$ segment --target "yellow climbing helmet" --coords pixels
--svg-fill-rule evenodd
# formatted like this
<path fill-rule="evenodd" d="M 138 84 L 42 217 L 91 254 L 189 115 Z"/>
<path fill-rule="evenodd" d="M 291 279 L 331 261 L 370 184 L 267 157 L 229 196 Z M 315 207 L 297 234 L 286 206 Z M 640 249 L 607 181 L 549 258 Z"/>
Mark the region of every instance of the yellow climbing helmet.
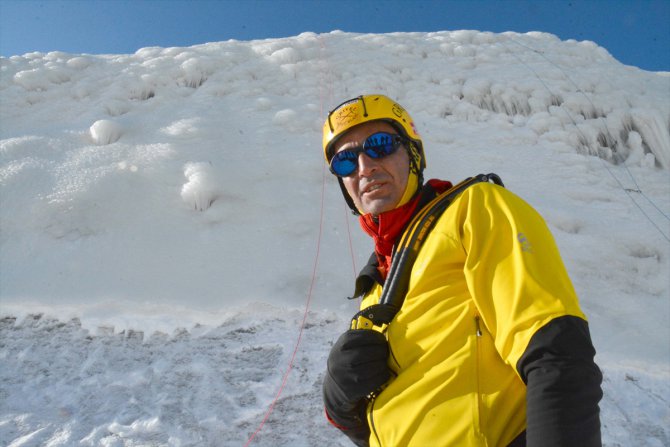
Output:
<path fill-rule="evenodd" d="M 418 150 L 419 160 L 418 170 L 422 172 L 426 165 L 422 141 L 414 126 L 414 121 L 406 110 L 397 103 L 386 96 L 378 94 L 362 95 L 346 101 L 339 105 L 329 113 L 323 127 L 323 147 L 325 159 L 328 164 L 333 155 L 332 150 L 333 145 L 342 134 L 356 125 L 370 121 L 381 120 L 388 122 L 399 132 L 413 143 Z"/>
<path fill-rule="evenodd" d="M 386 96 L 378 94 L 362 95 L 346 101 L 339 105 L 329 113 L 323 127 L 323 146 L 324 156 L 328 165 L 333 155 L 333 145 L 344 133 L 356 125 L 371 121 L 381 120 L 388 123 L 400 134 L 407 139 L 406 147 L 410 160 L 410 171 L 406 188 L 401 200 L 396 206 L 402 206 L 418 193 L 423 183 L 423 171 L 426 165 L 422 141 L 414 126 L 414 121 L 404 108 Z M 341 177 L 337 177 L 338 182 L 345 200 L 352 212 L 357 215 L 363 213 L 356 206 L 353 200 L 349 195 Z"/>

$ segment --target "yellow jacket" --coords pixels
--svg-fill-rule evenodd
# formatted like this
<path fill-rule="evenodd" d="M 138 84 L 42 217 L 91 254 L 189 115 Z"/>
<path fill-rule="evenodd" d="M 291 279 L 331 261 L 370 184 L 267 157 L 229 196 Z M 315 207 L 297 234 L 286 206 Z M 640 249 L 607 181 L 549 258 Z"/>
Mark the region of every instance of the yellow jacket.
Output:
<path fill-rule="evenodd" d="M 386 447 L 471 446 L 505 447 L 526 428 L 526 388 L 515 367 L 533 335 L 553 318 L 569 315 L 585 318 L 552 236 L 540 215 L 525 202 L 504 188 L 485 182 L 467 188 L 446 210 L 426 240 L 412 269 L 408 291 L 402 308 L 386 329 L 391 352 L 389 366 L 397 375 L 368 406 L 367 417 L 371 432 L 369 445 Z M 377 283 L 362 300 L 361 309 L 378 303 L 382 287 Z"/>

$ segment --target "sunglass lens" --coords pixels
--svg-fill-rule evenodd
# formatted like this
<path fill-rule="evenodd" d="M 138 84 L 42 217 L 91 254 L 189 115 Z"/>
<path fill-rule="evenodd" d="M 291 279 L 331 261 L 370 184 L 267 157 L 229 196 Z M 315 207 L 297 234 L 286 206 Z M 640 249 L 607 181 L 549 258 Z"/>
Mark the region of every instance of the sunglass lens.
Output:
<path fill-rule="evenodd" d="M 353 173 L 357 169 L 358 159 L 358 154 L 353 151 L 343 151 L 336 154 L 331 161 L 331 168 L 334 173 L 339 176 L 347 176 Z"/>
<path fill-rule="evenodd" d="M 366 139 L 364 146 L 367 155 L 373 158 L 381 158 L 389 155 L 393 153 L 396 147 L 393 135 L 384 132 L 380 132 L 372 135 Z"/>

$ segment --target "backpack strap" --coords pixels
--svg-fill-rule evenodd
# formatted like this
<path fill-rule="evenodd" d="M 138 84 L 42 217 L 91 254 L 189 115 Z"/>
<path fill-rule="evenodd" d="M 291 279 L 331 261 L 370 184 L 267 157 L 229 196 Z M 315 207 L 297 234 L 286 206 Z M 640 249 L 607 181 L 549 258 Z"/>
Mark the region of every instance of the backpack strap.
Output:
<path fill-rule="evenodd" d="M 394 250 L 391 266 L 382 290 L 382 294 L 378 304 L 369 307 L 357 313 L 352 319 L 351 329 L 363 329 L 390 323 L 402 306 L 406 294 L 413 265 L 423 244 L 442 214 L 459 194 L 472 185 L 484 182 L 504 186 L 499 176 L 492 173 L 488 173 L 468 178 L 439 195 L 419 211 L 411 221 Z"/>

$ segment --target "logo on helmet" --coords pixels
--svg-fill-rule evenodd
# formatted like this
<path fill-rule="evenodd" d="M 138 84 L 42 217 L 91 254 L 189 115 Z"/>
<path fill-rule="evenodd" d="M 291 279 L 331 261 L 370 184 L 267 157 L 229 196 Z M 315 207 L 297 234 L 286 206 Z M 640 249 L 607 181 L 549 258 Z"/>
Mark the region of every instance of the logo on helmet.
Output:
<path fill-rule="evenodd" d="M 401 118 L 403 115 L 405 111 L 399 104 L 395 103 L 394 103 L 392 107 L 392 112 L 399 118 Z"/>
<path fill-rule="evenodd" d="M 346 105 L 336 112 L 335 122 L 338 129 L 341 126 L 345 126 L 354 121 L 358 116 L 358 108 L 353 105 Z"/>
<path fill-rule="evenodd" d="M 409 123 L 415 135 L 420 136 L 417 130 L 413 121 L 409 121 L 411 122 Z"/>

